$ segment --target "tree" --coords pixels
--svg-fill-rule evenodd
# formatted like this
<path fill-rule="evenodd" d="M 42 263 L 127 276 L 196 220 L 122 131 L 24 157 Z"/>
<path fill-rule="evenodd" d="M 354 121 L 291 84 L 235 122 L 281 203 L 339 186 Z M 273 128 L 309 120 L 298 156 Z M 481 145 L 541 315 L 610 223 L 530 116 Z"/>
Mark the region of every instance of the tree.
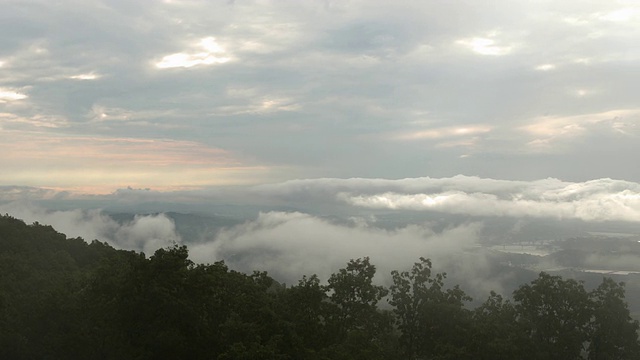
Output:
<path fill-rule="evenodd" d="M 339 358 L 360 359 L 384 359 L 385 343 L 390 335 L 391 325 L 391 319 L 386 313 L 378 311 L 377 304 L 389 291 L 382 286 L 374 285 L 373 280 L 376 271 L 375 266 L 370 263 L 369 257 L 360 259 L 350 260 L 346 267 L 331 275 L 325 288 L 329 294 L 329 299 L 334 308 L 327 310 L 329 332 L 333 332 L 332 340 L 336 346 L 333 350 L 329 351 L 329 358 Z"/>
<path fill-rule="evenodd" d="M 487 300 L 473 311 L 473 322 L 474 326 L 473 333 L 472 346 L 475 359 L 482 360 L 506 360 L 517 359 L 521 357 L 521 352 L 518 346 L 522 341 L 523 332 L 521 327 L 516 323 L 517 313 L 512 303 L 493 291 L 492 290 Z"/>
<path fill-rule="evenodd" d="M 331 275 L 325 289 L 331 293 L 330 298 L 331 302 L 337 306 L 337 319 L 340 325 L 340 332 L 342 332 L 370 327 L 378 314 L 377 308 L 377 304 L 389 291 L 382 286 L 373 285 L 373 278 L 376 272 L 375 266 L 371 264 L 368 257 L 362 259 L 350 260 L 346 267 Z"/>
<path fill-rule="evenodd" d="M 440 358 L 463 358 L 470 324 L 469 312 L 464 307 L 464 302 L 471 300 L 458 286 L 444 290 L 444 283 L 447 273 L 439 273 L 432 277 L 431 269 L 432 265 L 430 260 L 421 257 L 419 262 L 415 263 L 410 271 L 392 271 L 393 284 L 390 288 L 391 296 L 389 303 L 393 306 L 398 328 L 401 332 L 400 342 L 405 359 L 413 359 L 429 356 L 440 356 Z"/>
<path fill-rule="evenodd" d="M 526 337 L 521 347 L 523 351 L 522 358 L 539 359 L 554 359 L 563 360 L 580 359 L 586 343 L 589 339 L 589 329 L 592 313 L 589 297 L 582 283 L 572 279 L 564 280 L 559 276 L 552 276 L 542 271 L 537 279 L 528 284 L 522 286 L 514 292 L 514 297 L 518 323 L 523 327 Z"/>
<path fill-rule="evenodd" d="M 607 360 L 640 359 L 640 345 L 638 341 L 638 334 L 639 324 L 637 320 L 632 320 L 626 303 L 624 299 L 625 292 L 624 283 L 617 283 L 610 278 L 603 278 L 602 283 L 589 294 L 593 306 L 594 316 L 592 327 L 591 340 L 589 344 L 589 360 Z"/>
<path fill-rule="evenodd" d="M 299 281 L 298 286 L 293 286 L 280 294 L 282 316 L 293 324 L 294 332 L 306 352 L 316 353 L 328 345 L 328 335 L 326 327 L 327 313 L 327 309 L 328 305 L 326 292 L 320 284 L 320 280 L 315 274 L 309 277 L 305 276 Z"/>

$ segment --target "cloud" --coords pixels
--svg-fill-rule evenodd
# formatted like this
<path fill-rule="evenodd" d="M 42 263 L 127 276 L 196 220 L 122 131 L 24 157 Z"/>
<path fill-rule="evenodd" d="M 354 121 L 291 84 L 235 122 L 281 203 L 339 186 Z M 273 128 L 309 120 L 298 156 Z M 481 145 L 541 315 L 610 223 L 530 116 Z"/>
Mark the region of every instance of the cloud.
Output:
<path fill-rule="evenodd" d="M 194 261 L 206 263 L 223 260 L 234 269 L 249 272 L 258 269 L 267 271 L 278 280 L 293 284 L 304 275 L 316 274 L 325 281 L 332 273 L 345 266 L 348 260 L 368 256 L 376 266 L 379 282 L 388 283 L 390 279 L 389 271 L 408 269 L 421 256 L 433 259 L 435 268 L 454 272 L 457 279 L 467 279 L 471 285 L 477 279 L 472 289 L 486 291 L 499 286 L 499 281 L 486 278 L 489 266 L 484 256 L 467 252 L 474 249 L 478 234 L 482 227 L 481 223 L 469 223 L 437 232 L 423 224 L 411 225 L 393 230 L 380 229 L 364 220 L 355 221 L 350 225 L 338 224 L 310 215 L 302 213 L 262 212 L 256 220 L 221 231 L 212 241 L 190 247 L 190 256 Z M 460 264 L 464 258 L 465 264 Z"/>
<path fill-rule="evenodd" d="M 459 192 L 446 192 L 434 194 L 418 194 L 410 195 L 387 193 L 371 196 L 360 196 L 350 197 L 346 200 L 356 206 L 375 208 L 414 210 L 432 210 L 455 214 L 461 214 L 475 216 L 498 216 L 521 217 L 521 216 L 578 219 L 586 221 L 638 221 L 640 217 L 640 194 L 626 192 L 615 194 L 597 194 L 575 201 L 567 201 L 563 199 L 556 201 L 545 200 L 543 195 L 541 199 L 524 200 L 516 198 L 512 200 L 502 200 L 491 194 L 467 194 Z"/>
<path fill-rule="evenodd" d="M 0 213 L 7 213 L 28 223 L 37 222 L 46 225 L 51 225 L 58 231 L 70 237 L 82 237 L 85 241 L 90 242 L 95 239 L 106 242 L 119 249 L 142 251 L 150 255 L 159 248 L 170 246 L 181 241 L 180 237 L 176 232 L 174 222 L 164 214 L 150 215 L 136 215 L 131 221 L 120 224 L 98 209 L 88 210 L 77 209 L 71 210 L 47 210 L 41 207 L 21 201 L 0 204 Z"/>
<path fill-rule="evenodd" d="M 618 109 L 597 113 L 567 116 L 544 116 L 529 120 L 529 124 L 521 128 L 535 138 L 527 144 L 533 148 L 544 149 L 551 151 L 555 151 L 554 147 L 559 143 L 566 142 L 575 138 L 585 137 L 587 134 L 607 130 L 612 133 L 622 136 L 636 137 L 640 136 L 640 130 L 637 125 L 640 119 L 640 109 Z M 577 96 L 588 96 L 587 90 L 577 90 Z"/>
<path fill-rule="evenodd" d="M 207 263 L 223 260 L 233 269 L 249 273 L 255 270 L 268 271 L 275 279 L 291 284 L 296 283 L 303 275 L 318 274 L 323 281 L 352 259 L 368 256 L 377 268 L 377 282 L 388 285 L 390 281 L 390 271 L 407 269 L 422 256 L 432 259 L 435 272 L 446 271 L 450 276 L 449 284 L 461 284 L 466 291 L 483 296 L 490 290 L 501 291 L 508 274 L 495 275 L 490 259 L 475 245 L 483 226 L 481 222 L 465 223 L 436 230 L 425 224 L 414 224 L 388 230 L 376 226 L 374 219 L 352 218 L 340 223 L 298 212 L 267 212 L 259 214 L 258 218 L 239 225 L 221 229 L 208 241 L 189 245 L 190 257 L 194 262 Z M 28 223 L 36 222 L 52 226 L 69 237 L 81 237 L 89 242 L 95 239 L 106 242 L 118 249 L 141 251 L 148 255 L 153 254 L 155 250 L 182 242 L 173 221 L 164 214 L 148 215 L 136 215 L 129 221 L 116 222 L 100 209 L 49 210 L 25 201 L 15 201 L 8 203 L 0 204 L 0 213 L 7 213 Z"/>
<path fill-rule="evenodd" d="M 26 117 L 10 113 L 0 113 L 0 126 L 6 129 L 45 129 L 66 128 L 70 125 L 67 119 L 63 117 L 39 114 Z"/>
<path fill-rule="evenodd" d="M 60 197 L 63 193 L 51 189 L 23 186 L 0 186 L 0 202 L 5 203 L 10 202 L 23 201 L 46 200 Z"/>
<path fill-rule="evenodd" d="M 639 12 L 637 8 L 622 8 L 610 12 L 600 17 L 603 20 L 615 22 L 626 22 L 636 17 L 637 13 Z"/>
<path fill-rule="evenodd" d="M 556 69 L 556 66 L 557 65 L 545 63 L 547 64 L 542 64 L 535 67 L 536 70 L 543 71 L 550 71 Z"/>
<path fill-rule="evenodd" d="M 0 88 L 0 103 L 3 103 L 13 101 L 26 99 L 28 96 L 22 93 L 18 92 L 14 90 L 4 88 Z"/>
<path fill-rule="evenodd" d="M 413 140 L 422 139 L 433 139 L 457 137 L 467 137 L 487 133 L 491 131 L 491 127 L 486 125 L 468 125 L 468 126 L 437 128 L 422 130 L 399 136 L 399 139 Z"/>
<path fill-rule="evenodd" d="M 464 39 L 457 42 L 468 47 L 474 52 L 482 55 L 499 56 L 506 55 L 510 53 L 513 47 L 509 46 L 500 46 L 496 45 L 496 41 L 492 39 L 484 38 L 474 38 L 470 39 Z"/>
<path fill-rule="evenodd" d="M 181 67 L 186 68 L 202 65 L 224 64 L 232 59 L 224 54 L 227 52 L 219 45 L 214 37 L 207 37 L 198 41 L 195 47 L 197 48 L 196 52 L 188 53 L 176 53 L 164 56 L 160 61 L 155 64 L 157 68 L 161 69 Z"/>
<path fill-rule="evenodd" d="M 4 3 L 0 28 L 0 67 L 2 112 L 1 129 L 21 132 L 1 135 L 4 146 L 25 149 L 21 143 L 8 142 L 12 136 L 36 142 L 41 135 L 62 138 L 76 137 L 188 142 L 201 144 L 203 149 L 224 149 L 254 167 L 289 170 L 279 173 L 258 170 L 229 178 L 259 183 L 296 178 L 329 177 L 449 177 L 460 173 L 496 178 L 527 178 L 559 177 L 579 181 L 609 176 L 640 182 L 640 169 L 628 166 L 640 149 L 637 139 L 637 119 L 630 114 L 617 124 L 579 119 L 575 117 L 636 109 L 637 76 L 640 56 L 633 45 L 640 34 L 637 6 L 629 3 L 564 1 L 561 5 L 517 0 L 505 2 L 371 1 L 263 1 L 209 2 L 205 1 L 87 2 L 33 0 L 28 4 Z M 206 186 L 221 183 L 215 172 L 163 171 L 141 167 L 129 169 L 122 184 L 110 184 L 108 191 L 125 186 L 156 187 L 146 180 L 171 177 L 172 186 Z M 66 166 L 64 157 L 55 157 L 47 164 L 34 162 L 10 183 L 43 186 L 50 165 Z M 87 184 L 70 183 L 84 177 L 78 172 L 64 179 L 69 189 Z M 607 149 L 608 156 L 593 154 L 594 144 Z M 30 158 L 27 153 L 13 154 L 15 164 Z M 182 157 L 187 164 L 197 153 L 189 152 Z"/>
<path fill-rule="evenodd" d="M 620 221 L 634 223 L 640 222 L 640 183 L 605 178 L 581 182 L 570 182 L 552 178 L 529 181 L 505 180 L 458 175 L 453 177 L 437 178 L 428 177 L 399 179 L 329 178 L 294 180 L 264 185 L 213 186 L 204 188 L 187 186 L 170 189 L 160 188 L 121 188 L 111 193 L 91 194 L 89 189 L 73 192 L 63 192 L 53 189 L 8 186 L 0 187 L 0 200 L 11 201 L 21 199 L 62 202 L 67 201 L 82 201 L 99 202 L 102 207 L 112 205 L 134 208 L 144 204 L 159 203 L 178 206 L 182 209 L 189 206 L 201 208 L 218 204 L 232 204 L 254 209 L 294 209 L 305 212 L 330 216 L 367 216 L 380 210 L 396 212 L 413 211 L 459 215 L 465 217 L 485 217 L 532 218 L 556 220 L 579 220 L 589 222 Z"/>
<path fill-rule="evenodd" d="M 374 209 L 433 211 L 454 214 L 474 216 L 534 217 L 564 219 L 578 219 L 586 221 L 623 221 L 636 222 L 640 221 L 640 184 L 621 180 L 601 179 L 584 182 L 566 182 L 552 178 L 534 181 L 517 181 L 501 180 L 464 176 L 457 176 L 450 178 L 418 178 L 395 180 L 373 179 L 324 179 L 291 181 L 279 184 L 256 187 L 255 191 L 291 202 L 301 199 L 306 202 L 317 201 L 321 202 L 340 201 L 353 206 Z"/>
<path fill-rule="evenodd" d="M 0 131 L 0 150 L 5 155 L 0 161 L 0 165 L 5 169 L 5 175 L 0 184 L 7 185 L 19 184 L 24 185 L 73 189 L 85 187 L 93 188 L 102 187 L 101 193 L 110 192 L 118 188 L 127 186 L 164 188 L 174 186 L 182 187 L 227 183 L 239 184 L 251 181 L 251 177 L 242 174 L 266 172 L 268 168 L 251 164 L 222 149 L 208 146 L 199 142 L 164 139 L 125 138 L 100 136 L 94 137 L 59 135 L 40 132 Z M 39 123 L 49 119 L 17 119 L 0 115 L 0 125 L 3 120 L 10 122 L 28 122 L 37 126 L 47 126 Z"/>
<path fill-rule="evenodd" d="M 94 72 L 88 72 L 90 73 L 86 73 L 75 75 L 73 75 L 69 77 L 70 79 L 79 80 L 94 80 L 98 79 L 102 77 L 100 74 L 92 73 Z"/>

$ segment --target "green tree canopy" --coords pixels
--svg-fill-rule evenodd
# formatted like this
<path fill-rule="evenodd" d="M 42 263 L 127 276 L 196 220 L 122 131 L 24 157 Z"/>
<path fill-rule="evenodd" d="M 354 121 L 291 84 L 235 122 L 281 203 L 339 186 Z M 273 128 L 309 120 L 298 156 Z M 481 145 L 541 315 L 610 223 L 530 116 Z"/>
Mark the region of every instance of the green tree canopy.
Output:
<path fill-rule="evenodd" d="M 526 350 L 527 358 L 540 359 L 554 359 L 563 360 L 579 359 L 589 338 L 589 329 L 592 313 L 588 294 L 582 283 L 571 279 L 566 280 L 559 276 L 552 276 L 542 271 L 537 279 L 528 284 L 522 286 L 514 292 L 514 297 L 518 323 L 525 329 L 527 335 L 526 342 L 520 343 L 521 349 Z"/>
<path fill-rule="evenodd" d="M 420 258 L 420 262 L 415 263 L 410 271 L 392 271 L 393 283 L 390 288 L 391 296 L 389 303 L 393 306 L 397 324 L 401 333 L 400 342 L 405 359 L 413 359 L 427 357 L 452 358 L 465 358 L 470 326 L 470 314 L 464 307 L 464 302 L 472 300 L 457 286 L 446 290 L 444 282 L 446 273 L 438 273 L 433 276 L 431 270 L 432 265 L 430 259 Z"/>
<path fill-rule="evenodd" d="M 146 359 L 169 358 L 207 359 L 349 360 L 360 359 L 583 359 L 601 360 L 640 359 L 639 323 L 631 318 L 625 299 L 624 285 L 607 278 L 589 293 L 581 282 L 543 273 L 530 283 L 520 286 L 509 301 L 493 291 L 483 304 L 471 311 L 465 306 L 470 299 L 461 288 L 445 285 L 446 273 L 433 273 L 430 259 L 422 258 L 408 271 L 392 271 L 392 283 L 389 289 L 375 282 L 376 268 L 367 257 L 350 261 L 327 279 L 326 285 L 315 275 L 302 277 L 298 284 L 289 288 L 276 282 L 264 270 L 247 274 L 231 269 L 222 261 L 211 264 L 195 264 L 190 260 L 187 247 L 179 245 L 156 250 L 149 258 L 142 253 L 119 250 L 99 241 L 85 242 L 82 238 L 68 239 L 49 226 L 25 223 L 9 216 L 0 216 L 0 359 Z M 387 297 L 389 308 L 381 308 L 380 301 Z"/>

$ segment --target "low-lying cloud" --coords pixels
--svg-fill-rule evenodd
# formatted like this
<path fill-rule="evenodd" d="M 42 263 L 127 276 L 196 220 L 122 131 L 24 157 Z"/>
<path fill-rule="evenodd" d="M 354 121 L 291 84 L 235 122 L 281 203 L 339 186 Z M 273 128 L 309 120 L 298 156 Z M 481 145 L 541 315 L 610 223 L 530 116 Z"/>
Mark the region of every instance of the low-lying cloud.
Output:
<path fill-rule="evenodd" d="M 362 208 L 398 210 L 426 210 L 446 213 L 479 216 L 531 217 L 565 219 L 577 219 L 587 221 L 623 221 L 636 222 L 640 221 L 640 184 L 621 180 L 600 179 L 583 182 L 567 182 L 551 178 L 533 181 L 521 181 L 499 180 L 465 176 L 435 179 L 429 177 L 395 180 L 373 179 L 329 179 L 299 180 L 259 187 L 258 190 L 275 198 L 292 201 L 298 198 L 327 202 L 327 199 Z"/>
<path fill-rule="evenodd" d="M 66 201 L 80 201 L 99 202 L 101 208 L 124 206 L 135 211 L 137 205 L 161 202 L 169 207 L 153 211 L 172 211 L 171 205 L 180 204 L 179 209 L 185 209 L 190 206 L 205 209 L 210 205 L 223 204 L 240 205 L 266 211 L 285 208 L 313 214 L 340 215 L 360 214 L 372 210 L 407 211 L 425 211 L 466 216 L 489 217 L 533 218 L 558 220 L 569 219 L 591 222 L 622 221 L 640 224 L 640 183 L 606 178 L 580 182 L 570 182 L 552 178 L 529 181 L 505 180 L 458 175 L 453 177 L 437 178 L 424 177 L 400 179 L 326 178 L 295 180 L 259 186 L 211 187 L 166 191 L 155 189 L 120 189 L 110 194 L 100 195 L 83 194 L 32 187 L 0 186 L 0 202 L 33 201 L 45 201 L 57 208 Z"/>
<path fill-rule="evenodd" d="M 190 258 L 197 263 L 211 263 L 222 259 L 233 269 L 249 273 L 255 270 L 266 271 L 277 280 L 293 285 L 304 275 L 316 274 L 323 280 L 327 280 L 330 275 L 346 265 L 349 260 L 368 256 L 378 269 L 376 281 L 389 285 L 391 271 L 409 269 L 421 256 L 432 259 L 435 271 L 447 271 L 463 288 L 471 293 L 484 294 L 490 290 L 501 291 L 503 278 L 493 275 L 490 261 L 476 245 L 483 226 L 481 222 L 465 223 L 436 231 L 427 223 L 407 225 L 390 230 L 377 227 L 374 220 L 354 217 L 338 222 L 299 212 L 264 212 L 256 218 L 242 224 L 221 229 L 205 243 L 189 244 Z M 52 226 L 69 237 L 82 237 L 88 242 L 96 239 L 106 242 L 118 249 L 142 251 L 149 255 L 157 249 L 181 242 L 174 221 L 165 214 L 147 215 L 134 215 L 131 220 L 118 222 L 100 209 L 49 210 L 27 202 L 12 202 L 0 205 L 0 213 L 7 213 L 28 223 L 37 222 Z"/>
<path fill-rule="evenodd" d="M 469 223 L 436 232 L 426 225 L 418 224 L 391 230 L 380 229 L 364 221 L 354 221 L 349 225 L 334 223 L 322 218 L 302 213 L 269 212 L 260 214 L 257 219 L 220 232 L 214 241 L 193 246 L 190 253 L 194 261 L 204 263 L 223 260 L 230 266 L 241 271 L 266 270 L 275 278 L 290 284 L 295 283 L 304 275 L 317 274 L 323 281 L 352 259 L 368 256 L 378 270 L 378 281 L 388 284 L 390 271 L 408 269 L 421 257 L 433 259 L 434 269 L 445 269 L 454 273 L 457 279 L 466 278 L 475 289 L 485 292 L 491 289 L 500 290 L 499 280 L 488 278 L 489 265 L 486 258 L 474 250 L 482 223 Z"/>
<path fill-rule="evenodd" d="M 150 215 L 135 215 L 131 221 L 119 223 L 100 210 L 84 210 L 80 209 L 51 211 L 28 203 L 14 202 L 0 205 L 0 213 L 7 213 L 28 223 L 39 223 L 52 226 L 58 231 L 69 237 L 82 237 L 85 241 L 90 242 L 95 239 L 106 242 L 119 249 L 142 251 L 149 255 L 159 248 L 166 247 L 181 241 L 179 236 L 176 232 L 174 222 L 164 214 Z"/>
<path fill-rule="evenodd" d="M 499 199 L 496 195 L 480 193 L 467 194 L 460 192 L 444 192 L 433 194 L 408 194 L 387 193 L 371 196 L 359 196 L 347 197 L 346 201 L 357 206 L 376 208 L 419 210 L 433 210 L 455 214 L 465 214 L 477 216 L 505 216 L 516 217 L 527 216 L 532 217 L 573 218 L 588 221 L 606 221 L 611 220 L 640 221 L 640 198 L 638 194 L 630 194 L 626 192 L 610 194 L 597 194 L 574 201 L 550 201 L 543 198 L 531 199 L 522 199 L 516 198 L 508 200 Z"/>

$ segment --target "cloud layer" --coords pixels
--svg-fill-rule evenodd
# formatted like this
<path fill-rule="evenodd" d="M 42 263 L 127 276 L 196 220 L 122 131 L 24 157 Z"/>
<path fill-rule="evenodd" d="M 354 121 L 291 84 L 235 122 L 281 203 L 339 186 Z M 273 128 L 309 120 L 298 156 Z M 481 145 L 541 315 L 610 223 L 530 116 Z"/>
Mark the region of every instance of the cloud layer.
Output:
<path fill-rule="evenodd" d="M 329 216 L 361 216 L 378 211 L 396 212 L 411 211 L 460 215 L 470 217 L 495 217 L 581 220 L 587 222 L 604 222 L 619 221 L 631 223 L 640 223 L 640 183 L 605 178 L 581 182 L 570 182 L 552 178 L 530 181 L 502 180 L 459 175 L 447 178 L 368 179 L 358 178 L 343 179 L 329 178 L 294 180 L 266 185 L 252 186 L 189 188 L 171 191 L 127 188 L 118 190 L 110 194 L 92 195 L 32 187 L 5 186 L 0 188 L 0 202 L 32 201 L 45 204 L 49 208 L 65 207 L 107 208 L 119 211 L 190 211 L 221 212 L 230 211 L 235 215 L 244 213 L 243 217 L 262 211 L 284 209 Z"/>
<path fill-rule="evenodd" d="M 0 185 L 24 185 L 109 193 L 128 186 L 170 189 L 225 184 L 259 184 L 298 178 L 335 177 L 448 177 L 463 173 L 492 178 L 531 180 L 552 177 L 578 182 L 607 177 L 640 182 L 640 169 L 633 165 L 640 150 L 640 110 L 636 99 L 640 59 L 638 48 L 640 6 L 627 1 L 468 1 L 460 2 L 388 0 L 317 1 L 261 0 L 215 2 L 197 0 L 132 2 L 91 0 L 81 1 L 6 1 L 0 15 L 0 127 L 1 170 Z"/>
<path fill-rule="evenodd" d="M 425 223 L 411 224 L 389 230 L 378 227 L 373 220 L 354 217 L 337 222 L 316 216 L 297 212 L 264 212 L 253 220 L 249 220 L 242 224 L 219 229 L 215 234 L 211 233 L 206 241 L 188 244 L 191 259 L 200 264 L 223 260 L 234 269 L 249 273 L 255 270 L 268 271 L 271 276 L 289 284 L 294 284 L 304 275 L 317 274 L 323 281 L 352 259 L 368 256 L 377 268 L 377 282 L 389 285 L 391 271 L 407 269 L 422 256 L 433 260 L 435 271 L 446 271 L 469 292 L 484 294 L 490 290 L 502 290 L 503 282 L 511 275 L 492 272 L 492 265 L 484 252 L 478 251 L 477 242 L 483 226 L 481 222 L 466 223 L 437 230 Z M 0 205 L 0 213 L 7 213 L 28 223 L 37 222 L 51 226 L 70 237 L 81 237 L 89 242 L 95 239 L 106 242 L 118 249 L 141 251 L 148 255 L 153 254 L 156 249 L 182 242 L 172 219 L 163 214 L 153 215 L 136 215 L 131 221 L 117 222 L 101 210 L 62 210 L 52 211 L 26 202 L 14 202 Z"/>
<path fill-rule="evenodd" d="M 378 269 L 377 282 L 390 283 L 390 270 L 402 270 L 410 268 L 421 256 L 432 259 L 438 271 L 446 270 L 453 273 L 457 279 L 463 279 L 472 289 L 484 292 L 490 289 L 500 290 L 500 278 L 489 279 L 488 275 L 490 267 L 484 255 L 473 253 L 482 223 L 469 223 L 437 232 L 424 224 L 415 224 L 392 230 L 381 229 L 362 219 L 353 219 L 351 224 L 337 224 L 315 216 L 299 213 L 268 212 L 260 214 L 256 220 L 220 232 L 213 241 L 191 247 L 191 256 L 195 261 L 209 263 L 221 259 L 234 268 L 249 272 L 256 269 L 266 270 L 274 277 L 290 284 L 295 283 L 304 275 L 318 274 L 321 279 L 325 280 L 338 269 L 344 267 L 349 260 L 369 256 Z"/>
<path fill-rule="evenodd" d="M 457 176 L 450 178 L 420 178 L 396 180 L 370 179 L 324 179 L 291 181 L 279 184 L 257 187 L 260 191 L 284 200 L 293 202 L 297 199 L 325 202 L 333 200 L 341 201 L 352 206 L 375 209 L 432 211 L 473 216 L 539 217 L 562 219 L 577 219 L 587 221 L 619 221 L 640 222 L 640 184 L 632 182 L 608 179 L 600 179 L 580 183 L 566 182 L 551 178 L 529 182 L 500 180 L 463 176 Z"/>

